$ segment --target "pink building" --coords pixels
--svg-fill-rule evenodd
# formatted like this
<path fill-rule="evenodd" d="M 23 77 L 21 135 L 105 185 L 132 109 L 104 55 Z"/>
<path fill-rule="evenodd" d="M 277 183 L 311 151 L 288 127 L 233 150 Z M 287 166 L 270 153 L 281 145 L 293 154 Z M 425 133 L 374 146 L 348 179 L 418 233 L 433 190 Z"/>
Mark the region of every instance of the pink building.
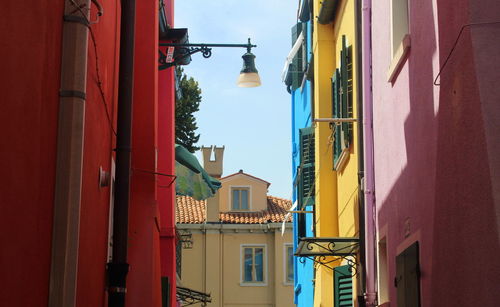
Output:
<path fill-rule="evenodd" d="M 498 0 L 415 1 L 403 0 L 372 1 L 373 125 L 374 173 L 376 214 L 377 280 L 378 303 L 393 306 L 498 306 L 500 297 L 500 88 L 500 6 Z"/>

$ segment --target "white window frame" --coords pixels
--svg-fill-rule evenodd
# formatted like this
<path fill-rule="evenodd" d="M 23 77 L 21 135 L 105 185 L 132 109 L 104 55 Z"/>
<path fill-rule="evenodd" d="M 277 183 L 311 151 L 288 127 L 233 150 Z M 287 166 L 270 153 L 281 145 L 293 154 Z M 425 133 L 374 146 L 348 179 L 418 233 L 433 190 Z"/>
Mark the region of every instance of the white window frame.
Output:
<path fill-rule="evenodd" d="M 250 186 L 230 186 L 229 191 L 229 210 L 232 211 L 237 212 L 241 211 L 244 212 L 251 211 L 252 209 L 252 187 Z M 244 189 L 248 190 L 248 209 L 234 209 L 233 206 L 233 189 Z"/>
<path fill-rule="evenodd" d="M 284 244 L 283 253 L 283 281 L 284 285 L 291 285 L 295 284 L 293 278 L 290 282 L 288 279 L 287 269 L 288 265 L 287 260 L 288 262 L 288 257 L 287 252 L 288 248 L 292 248 L 292 264 L 291 262 L 292 267 L 292 271 L 294 270 L 293 257 L 293 251 L 294 253 L 293 247 L 293 243 L 286 243 Z M 295 272 L 293 272 L 294 274 L 294 279 L 295 277 Z"/>
<path fill-rule="evenodd" d="M 240 270 L 240 286 L 249 286 L 262 287 L 268 285 L 268 263 L 267 248 L 267 244 L 240 244 L 240 260 L 239 264 Z M 259 247 L 263 248 L 263 276 L 264 282 L 248 282 L 244 281 L 244 252 L 245 248 L 255 248 Z"/>
<path fill-rule="evenodd" d="M 387 72 L 388 82 L 392 82 L 396 79 L 397 73 L 402 65 L 410 48 L 410 0 L 390 0 L 390 23 L 391 59 L 391 63 Z M 406 26 L 406 31 L 395 33 L 395 26 Z M 402 16 L 402 12 L 406 7 L 406 19 Z M 398 37 L 394 38 L 397 33 Z"/>

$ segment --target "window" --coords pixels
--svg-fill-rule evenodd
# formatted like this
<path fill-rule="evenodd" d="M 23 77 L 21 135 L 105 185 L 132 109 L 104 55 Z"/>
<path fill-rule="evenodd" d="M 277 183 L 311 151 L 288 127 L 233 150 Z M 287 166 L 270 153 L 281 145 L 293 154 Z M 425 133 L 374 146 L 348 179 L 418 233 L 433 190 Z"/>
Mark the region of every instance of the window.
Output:
<path fill-rule="evenodd" d="M 231 191 L 232 197 L 231 195 L 232 201 L 232 210 L 249 210 L 249 188 L 239 187 L 237 188 L 232 188 Z"/>
<path fill-rule="evenodd" d="M 378 274 L 379 278 L 378 277 L 379 300 L 380 303 L 385 303 L 389 301 L 389 282 L 388 273 L 387 250 L 387 246 L 386 239 L 385 237 L 379 241 L 378 246 L 378 267 L 377 265 L 378 270 Z"/>
<path fill-rule="evenodd" d="M 291 63 L 289 69 L 291 73 L 291 83 L 292 91 L 300 87 L 301 87 L 304 75 L 304 72 L 307 65 L 307 54 L 306 50 L 307 34 L 307 23 L 298 23 L 292 27 L 292 46 L 295 44 L 301 33 L 303 33 L 304 41 L 303 39 L 302 45 L 296 54 Z"/>
<path fill-rule="evenodd" d="M 410 47 L 409 23 L 408 0 L 390 0 L 391 32 L 391 54 L 392 60 L 387 73 L 388 81 L 390 82 L 394 82 L 398 72 L 403 64 Z"/>
<path fill-rule="evenodd" d="M 350 268 L 348 264 L 343 266 L 339 266 L 334 269 L 334 299 L 335 303 L 334 306 L 353 306 L 352 278 Z"/>
<path fill-rule="evenodd" d="M 392 56 L 394 57 L 398 49 L 403 41 L 405 36 L 409 33 L 408 6 L 408 0 L 391 0 L 391 26 Z"/>
<path fill-rule="evenodd" d="M 332 77 L 332 118 L 353 118 L 353 71 L 352 50 L 352 46 L 347 46 L 347 40 L 345 34 L 342 37 L 342 48 L 340 54 L 340 68 L 337 68 Z M 352 142 L 353 128 L 353 122 L 345 122 L 340 124 L 333 124 L 334 133 L 333 134 L 333 141 L 334 169 L 340 171 L 349 153 L 349 147 Z"/>
<path fill-rule="evenodd" d="M 292 244 L 286 244 L 285 247 L 285 284 L 292 284 L 294 281 L 293 259 L 293 253 L 294 253 Z"/>
<path fill-rule="evenodd" d="M 266 268 L 265 255 L 265 246 L 261 245 L 254 246 L 243 246 L 242 249 L 243 256 L 242 259 L 242 282 L 245 283 L 263 284 L 266 282 L 265 273 Z"/>
<path fill-rule="evenodd" d="M 415 242 L 396 257 L 396 277 L 394 282 L 397 289 L 397 307 L 420 307 L 420 280 L 419 257 L 419 247 L 418 242 Z"/>

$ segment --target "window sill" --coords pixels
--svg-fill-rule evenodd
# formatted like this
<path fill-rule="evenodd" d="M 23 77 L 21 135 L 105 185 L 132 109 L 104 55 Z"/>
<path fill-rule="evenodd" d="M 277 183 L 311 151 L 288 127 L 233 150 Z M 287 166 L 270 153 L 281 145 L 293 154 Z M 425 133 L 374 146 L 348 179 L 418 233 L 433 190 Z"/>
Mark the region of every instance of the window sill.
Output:
<path fill-rule="evenodd" d="M 344 168 L 346 164 L 349 159 L 349 156 L 350 152 L 349 148 L 344 148 L 341 153 L 339 158 L 335 164 L 334 166 L 334 170 L 338 172 L 342 171 Z"/>
<path fill-rule="evenodd" d="M 244 282 L 240 282 L 240 286 L 245 287 L 266 287 L 267 285 L 267 283 L 258 283 Z"/>
<path fill-rule="evenodd" d="M 387 74 L 388 82 L 393 83 L 398 75 L 399 71 L 406 59 L 411 45 L 410 35 L 406 34 L 400 44 L 393 57 L 389 68 Z"/>

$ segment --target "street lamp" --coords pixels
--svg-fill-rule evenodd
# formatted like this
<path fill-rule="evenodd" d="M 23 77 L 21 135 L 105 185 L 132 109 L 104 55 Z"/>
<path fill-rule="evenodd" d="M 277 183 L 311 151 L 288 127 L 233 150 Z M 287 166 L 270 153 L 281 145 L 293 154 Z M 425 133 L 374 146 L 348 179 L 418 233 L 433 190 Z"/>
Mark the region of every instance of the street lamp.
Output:
<path fill-rule="evenodd" d="M 160 43 L 159 47 L 167 47 L 166 51 L 159 50 L 159 69 L 161 70 L 173 66 L 178 65 L 191 55 L 198 52 L 201 52 L 204 58 L 209 58 L 212 54 L 212 48 L 217 47 L 238 47 L 247 48 L 247 52 L 242 56 L 243 60 L 243 67 L 238 78 L 237 83 L 238 87 L 256 87 L 261 85 L 261 81 L 255 66 L 255 55 L 251 52 L 251 48 L 258 46 L 252 45 L 249 38 L 247 44 L 201 44 L 179 43 Z M 176 47 L 178 52 L 174 52 Z"/>

